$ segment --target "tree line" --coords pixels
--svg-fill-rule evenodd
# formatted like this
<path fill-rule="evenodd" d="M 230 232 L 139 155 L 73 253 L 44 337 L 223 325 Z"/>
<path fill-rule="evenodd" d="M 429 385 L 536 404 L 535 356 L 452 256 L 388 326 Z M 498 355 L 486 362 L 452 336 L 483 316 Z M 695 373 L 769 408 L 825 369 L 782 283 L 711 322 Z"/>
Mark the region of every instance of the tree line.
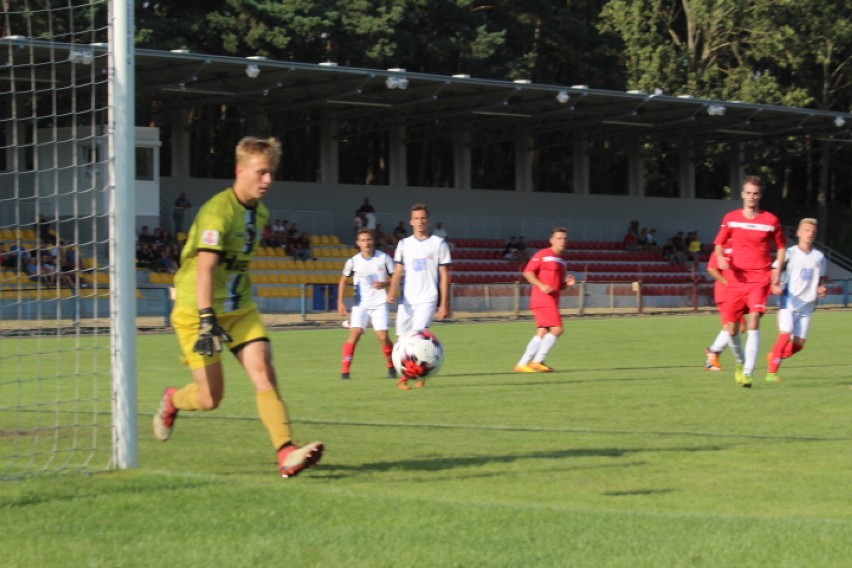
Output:
<path fill-rule="evenodd" d="M 773 104 L 846 112 L 852 107 L 852 4 L 834 0 L 431 0 L 228 0 L 219 4 L 205 0 L 143 0 L 135 3 L 136 46 L 154 49 L 188 49 L 194 52 L 306 62 L 334 61 L 341 65 L 374 68 L 402 67 L 410 71 L 449 75 L 463 72 L 475 77 L 505 80 L 523 79 L 550 84 L 587 84 L 594 88 L 687 94 L 703 98 Z M 828 221 L 829 233 L 822 233 L 829 243 L 852 255 L 852 162 L 849 146 L 793 137 L 769 149 L 755 148 L 756 164 L 765 153 L 763 174 L 780 192 L 770 204 L 788 218 L 812 214 Z M 438 147 L 408 150 L 416 171 L 435 178 L 427 181 L 440 186 L 449 174 L 441 171 L 447 154 Z M 237 122 L 234 109 L 195 110 L 196 120 L 209 122 L 211 117 Z M 707 148 L 695 170 L 710 172 L 726 148 Z M 162 101 L 141 99 L 137 115 L 145 120 L 162 110 Z M 368 167 L 350 174 L 366 183 L 381 182 L 380 176 Z M 647 168 L 648 175 L 667 170 L 665 148 Z M 63 32 L 61 20 L 44 27 L 58 36 Z M 197 163 L 197 168 L 215 171 L 217 163 Z M 217 136 L 199 137 L 199 144 L 216 143 Z M 550 167 L 549 175 L 558 177 L 558 164 Z M 311 176 L 309 164 L 302 175 Z M 88 12 L 75 17 L 95 17 Z"/>

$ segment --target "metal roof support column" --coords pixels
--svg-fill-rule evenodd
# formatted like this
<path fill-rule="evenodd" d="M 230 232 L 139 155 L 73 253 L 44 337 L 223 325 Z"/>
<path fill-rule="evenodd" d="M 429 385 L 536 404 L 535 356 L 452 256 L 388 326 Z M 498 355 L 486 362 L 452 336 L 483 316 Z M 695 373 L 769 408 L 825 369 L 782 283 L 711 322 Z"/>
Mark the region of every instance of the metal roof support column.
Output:
<path fill-rule="evenodd" d="M 337 139 L 338 131 L 338 122 L 334 113 L 323 108 L 320 130 L 320 179 L 321 183 L 326 183 L 335 184 L 339 182 L 339 143 Z"/>
<path fill-rule="evenodd" d="M 588 137 L 583 131 L 575 131 L 573 137 L 573 193 L 580 195 L 588 195 L 590 192 L 590 179 L 588 150 L 589 146 Z"/>
<path fill-rule="evenodd" d="M 532 149 L 533 141 L 525 126 L 521 124 L 516 126 L 515 131 L 515 141 L 514 145 L 515 157 L 515 191 L 522 192 L 533 192 L 532 163 Z"/>
<path fill-rule="evenodd" d="M 454 187 L 457 189 L 471 189 L 471 184 L 472 160 L 471 155 L 471 133 L 469 129 L 464 129 L 455 132 L 453 141 L 454 149 Z"/>
<path fill-rule="evenodd" d="M 745 160 L 744 153 L 744 144 L 741 142 L 732 142 L 731 145 L 734 151 L 730 153 L 729 166 L 729 185 L 732 193 L 731 197 L 735 199 L 739 197 L 741 185 L 745 176 L 744 167 Z"/>
<path fill-rule="evenodd" d="M 645 197 L 644 175 L 643 158 L 641 144 L 638 138 L 634 136 L 629 144 L 627 152 L 628 168 L 628 195 L 632 196 L 641 197 Z"/>
<path fill-rule="evenodd" d="M 194 109 L 180 106 L 170 112 L 171 152 L 171 177 L 178 178 L 186 178 L 191 177 L 190 166 L 190 158 L 191 154 L 189 129 L 191 116 Z"/>
<path fill-rule="evenodd" d="M 408 186 L 407 179 L 407 146 L 405 142 L 406 124 L 403 122 L 398 124 L 392 123 L 389 129 L 389 185 L 403 187 Z"/>
<path fill-rule="evenodd" d="M 695 180 L 695 169 L 693 145 L 694 141 L 692 138 L 685 138 L 681 140 L 679 151 L 679 197 L 686 199 L 695 199 L 696 195 Z"/>

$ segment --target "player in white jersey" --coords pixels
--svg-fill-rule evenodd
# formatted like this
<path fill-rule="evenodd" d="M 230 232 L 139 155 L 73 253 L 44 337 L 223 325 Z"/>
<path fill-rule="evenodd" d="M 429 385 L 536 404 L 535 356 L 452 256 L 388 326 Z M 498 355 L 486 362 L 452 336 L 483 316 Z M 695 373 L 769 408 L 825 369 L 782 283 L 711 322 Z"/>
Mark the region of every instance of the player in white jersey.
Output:
<path fill-rule="evenodd" d="M 777 373 L 783 359 L 788 358 L 803 349 L 808 333 L 812 316 L 818 299 L 826 296 L 825 278 L 826 260 L 824 254 L 813 247 L 817 232 L 817 219 L 805 218 L 800 221 L 797 229 L 798 245 L 787 248 L 782 280 L 783 293 L 779 297 L 779 310 L 777 314 L 779 336 L 771 352 L 767 356 L 768 370 L 765 380 L 769 382 L 777 382 L 781 380 Z"/>
<path fill-rule="evenodd" d="M 387 301 L 387 289 L 390 277 L 394 271 L 394 260 L 382 251 L 375 250 L 375 238 L 372 229 L 362 228 L 357 233 L 357 245 L 360 252 L 346 261 L 339 284 L 337 302 L 339 314 L 345 318 L 348 314 L 344 300 L 344 290 L 351 276 L 355 291 L 355 298 L 349 322 L 350 333 L 343 346 L 342 370 L 341 379 L 350 379 L 350 370 L 357 344 L 368 322 L 372 324 L 386 361 L 388 377 L 395 379 L 396 375 L 391 358 L 392 344 L 388 336 L 389 320 Z"/>
<path fill-rule="evenodd" d="M 429 234 L 429 211 L 425 204 L 415 204 L 411 209 L 410 223 L 413 230 L 413 235 L 403 239 L 398 243 L 394 256 L 397 266 L 392 278 L 387 298 L 389 303 L 396 302 L 399 296 L 400 284 L 404 278 L 402 301 L 398 307 L 396 323 L 397 338 L 401 338 L 429 328 L 433 319 L 443 320 L 450 315 L 450 267 L 452 262 L 449 248 L 445 239 Z M 407 379 L 403 376 L 399 382 L 399 389 L 408 390 Z M 422 379 L 416 382 L 416 386 L 426 386 Z"/>

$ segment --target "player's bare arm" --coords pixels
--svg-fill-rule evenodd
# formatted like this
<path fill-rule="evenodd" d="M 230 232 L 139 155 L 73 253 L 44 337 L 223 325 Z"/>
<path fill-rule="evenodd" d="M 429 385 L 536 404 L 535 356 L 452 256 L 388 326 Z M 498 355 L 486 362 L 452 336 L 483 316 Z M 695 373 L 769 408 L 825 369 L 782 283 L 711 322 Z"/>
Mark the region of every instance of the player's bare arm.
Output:
<path fill-rule="evenodd" d="M 392 276 L 387 295 L 387 303 L 395 303 L 397 298 L 402 277 L 403 277 L 405 268 L 403 264 L 398 264 Z"/>
<path fill-rule="evenodd" d="M 721 271 L 715 268 L 707 268 L 708 273 L 714 280 L 726 285 L 729 284 L 727 280 L 723 275 Z"/>
<path fill-rule="evenodd" d="M 550 286 L 545 284 L 539 280 L 534 272 L 530 271 L 524 271 L 523 274 L 525 278 L 531 285 L 535 286 L 545 293 L 549 293 L 553 291 L 553 290 Z"/>
<path fill-rule="evenodd" d="M 726 270 L 730 267 L 727 259 L 724 254 L 724 248 L 722 245 L 716 244 L 714 249 L 714 253 L 717 257 L 718 264 L 720 270 Z"/>
<path fill-rule="evenodd" d="M 442 265 L 438 267 L 440 278 L 440 287 L 441 301 L 436 314 L 437 320 L 442 320 L 450 316 L 451 312 L 450 301 L 450 268 L 446 265 Z"/>
<path fill-rule="evenodd" d="M 339 282 L 338 286 L 337 307 L 339 316 L 345 317 L 348 315 L 348 311 L 344 302 L 344 293 L 348 278 L 346 276 L 342 276 Z"/>

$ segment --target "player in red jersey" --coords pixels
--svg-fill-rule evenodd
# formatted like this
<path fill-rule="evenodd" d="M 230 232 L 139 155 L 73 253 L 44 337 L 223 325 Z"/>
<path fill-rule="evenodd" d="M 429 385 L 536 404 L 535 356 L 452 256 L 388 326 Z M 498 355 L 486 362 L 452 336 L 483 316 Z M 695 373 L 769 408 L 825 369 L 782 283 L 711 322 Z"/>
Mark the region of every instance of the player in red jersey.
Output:
<path fill-rule="evenodd" d="M 537 329 L 535 336 L 530 340 L 522 357 L 514 369 L 518 373 L 553 372 L 552 368 L 545 364 L 545 359 L 564 329 L 559 308 L 559 295 L 561 290 L 576 283 L 575 276 L 566 273 L 566 260 L 562 257 L 567 245 L 568 235 L 566 227 L 559 227 L 553 230 L 549 241 L 550 247 L 538 251 L 528 262 L 522 274 L 532 286 L 530 306 L 534 313 Z"/>
<path fill-rule="evenodd" d="M 718 268 L 718 256 L 712 254 L 708 260 L 707 271 L 714 280 L 714 300 L 721 315 L 725 313 L 724 304 L 727 300 L 728 286 L 731 276 L 730 269 L 723 271 Z M 725 319 L 723 315 L 721 329 L 714 341 L 705 351 L 706 358 L 704 369 L 710 371 L 722 371 L 719 356 L 730 343 L 731 337 L 725 325 Z M 731 251 L 730 246 L 725 246 L 724 251 L 725 257 L 730 258 Z M 741 353 L 741 348 L 734 351 Z M 743 364 L 742 359 L 737 362 Z"/>
<path fill-rule="evenodd" d="M 724 305 L 723 320 L 731 338 L 731 347 L 738 361 L 743 360 L 744 364 L 737 364 L 735 376 L 737 383 L 744 387 L 751 387 L 753 374 L 760 347 L 760 319 L 765 310 L 770 292 L 779 293 L 780 271 L 773 267 L 772 248 L 775 247 L 776 267 L 783 267 L 786 256 L 786 239 L 779 220 L 775 215 L 759 208 L 762 195 L 761 180 L 758 176 L 746 176 L 742 190 L 743 208 L 727 213 L 723 218 L 720 230 L 715 239 L 715 252 L 720 270 L 731 270 L 731 278 L 728 285 L 728 298 Z M 740 331 L 740 320 L 747 313 L 748 334 L 744 354 L 738 353 L 737 349 Z M 730 262 L 724 253 L 724 245 L 730 241 L 731 255 Z"/>

